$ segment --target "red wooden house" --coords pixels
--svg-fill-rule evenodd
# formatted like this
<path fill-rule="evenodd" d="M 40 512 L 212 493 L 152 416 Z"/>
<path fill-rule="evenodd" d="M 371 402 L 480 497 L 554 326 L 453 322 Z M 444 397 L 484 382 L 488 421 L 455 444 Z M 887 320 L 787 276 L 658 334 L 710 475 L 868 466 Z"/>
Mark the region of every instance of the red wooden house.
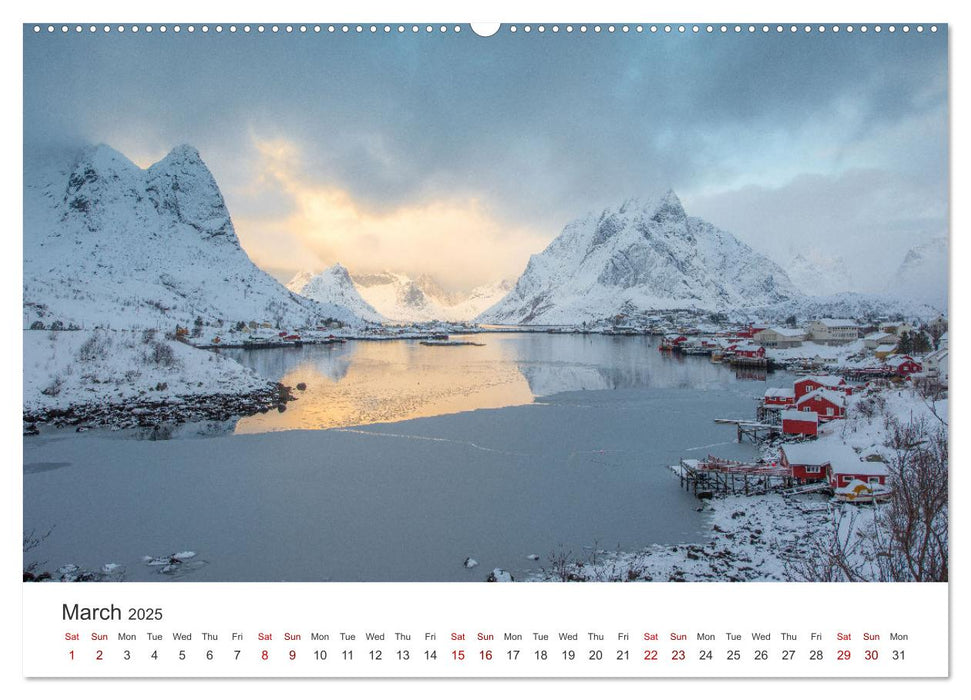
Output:
<path fill-rule="evenodd" d="M 792 389 L 772 387 L 765 390 L 763 401 L 764 406 L 793 406 L 795 403 L 795 395 Z"/>
<path fill-rule="evenodd" d="M 816 436 L 818 431 L 819 416 L 815 412 L 795 410 L 790 409 L 781 411 L 782 434 L 793 435 Z"/>
<path fill-rule="evenodd" d="M 848 386 L 842 377 L 830 375 L 810 375 L 797 380 L 794 384 L 795 398 L 797 400 L 809 393 L 821 388 L 825 388 L 837 391 L 843 391 L 847 394 L 852 393 L 852 387 Z"/>
<path fill-rule="evenodd" d="M 825 388 L 819 388 L 796 400 L 796 408 L 800 411 L 808 411 L 815 412 L 823 422 L 834 419 L 845 418 L 845 393 Z"/>
<path fill-rule="evenodd" d="M 808 442 L 804 443 L 791 443 L 783 445 L 780 450 L 780 465 L 789 470 L 792 477 L 801 481 L 821 481 L 827 478 L 827 471 L 830 465 L 830 460 L 825 455 L 825 449 L 815 442 Z"/>
<path fill-rule="evenodd" d="M 755 358 L 764 358 L 765 354 L 765 348 L 759 345 L 748 343 L 736 345 L 734 349 L 734 353 L 736 357 Z"/>
<path fill-rule="evenodd" d="M 848 486 L 854 481 L 860 481 L 869 485 L 878 484 L 885 487 L 890 473 L 887 467 L 883 462 L 860 461 L 858 457 L 847 455 L 845 458 L 841 457 L 832 459 L 827 469 L 827 478 L 831 487 L 836 489 Z"/>
<path fill-rule="evenodd" d="M 736 335 L 741 338 L 752 338 L 757 333 L 765 329 L 769 326 L 762 324 L 757 325 L 750 325 L 747 329 L 739 330 Z"/>
<path fill-rule="evenodd" d="M 885 365 L 899 376 L 906 377 L 923 371 L 922 364 L 908 355 L 898 355 L 887 359 Z"/>

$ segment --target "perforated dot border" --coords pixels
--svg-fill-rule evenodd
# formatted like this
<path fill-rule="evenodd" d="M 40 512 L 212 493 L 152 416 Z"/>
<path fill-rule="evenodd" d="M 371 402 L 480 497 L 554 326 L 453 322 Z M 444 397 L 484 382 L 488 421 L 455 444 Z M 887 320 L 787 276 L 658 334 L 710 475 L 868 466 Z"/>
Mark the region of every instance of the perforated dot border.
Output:
<path fill-rule="evenodd" d="M 165 34 L 311 34 L 410 34 L 418 35 L 458 33 L 465 31 L 475 34 L 467 25 L 453 24 L 175 24 L 144 25 L 109 24 L 30 24 L 34 34 L 160 33 Z M 772 24 L 580 24 L 503 24 L 498 33 L 521 34 L 737 34 L 802 33 L 806 34 L 845 33 L 937 33 L 940 27 L 935 24 L 868 24 L 850 25 Z"/>

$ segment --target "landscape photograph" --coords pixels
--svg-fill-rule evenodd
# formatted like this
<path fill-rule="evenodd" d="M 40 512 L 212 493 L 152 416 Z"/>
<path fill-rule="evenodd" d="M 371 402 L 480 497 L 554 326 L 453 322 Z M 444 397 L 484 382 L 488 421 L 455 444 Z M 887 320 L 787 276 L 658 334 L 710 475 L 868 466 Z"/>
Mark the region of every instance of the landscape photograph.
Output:
<path fill-rule="evenodd" d="M 467 25 L 59 25 L 23 26 L 23 582 L 516 582 L 947 581 L 949 568 L 949 199 L 948 34 L 946 24 L 904 32 L 860 26 L 808 33 L 778 25 L 506 24 L 484 37 Z"/>

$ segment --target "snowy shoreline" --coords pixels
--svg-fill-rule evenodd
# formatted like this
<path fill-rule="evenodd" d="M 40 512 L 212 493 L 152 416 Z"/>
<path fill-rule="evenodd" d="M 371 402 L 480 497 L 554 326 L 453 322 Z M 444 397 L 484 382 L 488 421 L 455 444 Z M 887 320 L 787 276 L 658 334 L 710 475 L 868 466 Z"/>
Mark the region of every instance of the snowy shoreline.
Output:
<path fill-rule="evenodd" d="M 827 499 L 816 495 L 786 498 L 776 493 L 754 496 L 727 496 L 698 502 L 709 521 L 709 537 L 697 542 L 654 546 L 635 552 L 598 551 L 587 561 L 559 561 L 527 578 L 527 581 L 657 581 L 680 582 L 705 581 L 786 581 L 786 563 L 807 552 L 808 535 L 829 523 L 832 511 Z"/>
<path fill-rule="evenodd" d="M 696 542 L 652 546 L 634 551 L 595 551 L 586 561 L 562 554 L 552 557 L 550 565 L 527 576 L 526 581 L 776 581 L 804 580 L 808 577 L 802 565 L 819 553 L 819 543 L 836 539 L 846 543 L 847 551 L 854 551 L 852 563 L 873 568 L 868 554 L 859 548 L 859 541 L 887 506 L 861 503 L 842 503 L 823 493 L 788 494 L 777 491 L 751 495 L 723 495 L 699 500 L 698 511 L 706 514 L 710 535 Z M 913 387 L 867 390 L 850 396 L 847 419 L 829 423 L 815 443 L 825 450 L 826 446 L 856 452 L 861 459 L 891 460 L 892 420 L 906 424 L 922 420 L 946 425 L 947 398 L 930 400 L 920 397 Z M 781 443 L 776 439 L 761 442 L 763 459 L 776 460 Z"/>
<path fill-rule="evenodd" d="M 268 388 L 241 394 L 177 395 L 151 400 L 120 403 L 92 403 L 71 404 L 65 407 L 22 412 L 26 434 L 37 434 L 37 423 L 59 428 L 70 426 L 98 427 L 117 429 L 155 426 L 161 423 L 181 423 L 210 420 L 223 421 L 275 410 L 285 411 L 286 402 L 292 399 L 288 387 L 278 384 Z"/>
<path fill-rule="evenodd" d="M 157 425 L 162 422 L 180 423 L 197 420 L 224 420 L 274 409 L 285 410 L 285 404 L 293 398 L 288 387 L 267 380 L 230 359 L 151 332 L 111 331 L 23 331 L 24 364 L 23 417 L 25 434 L 35 434 L 39 423 L 57 427 L 80 426 L 120 428 Z"/>

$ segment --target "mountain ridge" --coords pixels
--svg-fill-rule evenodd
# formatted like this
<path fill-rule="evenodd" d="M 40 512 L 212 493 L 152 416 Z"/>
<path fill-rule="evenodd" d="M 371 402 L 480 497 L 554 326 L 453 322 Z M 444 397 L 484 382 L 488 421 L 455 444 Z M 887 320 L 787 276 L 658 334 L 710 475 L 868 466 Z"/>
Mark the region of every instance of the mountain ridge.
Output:
<path fill-rule="evenodd" d="M 191 324 L 197 317 L 211 325 L 249 321 L 270 322 L 279 327 L 311 325 L 329 317 L 354 326 L 362 321 L 343 306 L 320 304 L 291 293 L 252 262 L 239 243 L 226 203 L 211 173 L 196 148 L 185 144 L 173 148 L 166 156 L 144 170 L 110 146 L 99 144 L 31 159 L 25 153 L 24 192 L 24 325 L 97 326 L 134 329 Z"/>

